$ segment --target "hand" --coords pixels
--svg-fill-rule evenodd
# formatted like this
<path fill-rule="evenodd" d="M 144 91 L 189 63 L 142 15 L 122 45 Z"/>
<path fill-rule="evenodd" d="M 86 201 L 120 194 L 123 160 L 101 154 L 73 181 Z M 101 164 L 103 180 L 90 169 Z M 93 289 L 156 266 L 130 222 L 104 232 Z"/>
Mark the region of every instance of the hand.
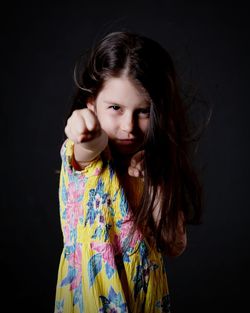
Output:
<path fill-rule="evenodd" d="M 130 164 L 128 168 L 128 174 L 133 177 L 143 178 L 144 176 L 144 150 L 142 150 L 138 152 L 131 158 Z"/>
<path fill-rule="evenodd" d="M 67 121 L 67 124 L 65 128 L 65 132 L 68 138 L 74 142 L 74 167 L 79 170 L 84 168 L 93 160 L 104 150 L 108 143 L 108 136 L 101 127 L 99 122 L 94 112 L 87 108 L 83 108 L 85 109 L 75 110 Z"/>
<path fill-rule="evenodd" d="M 67 124 L 65 128 L 65 133 L 69 139 L 70 139 L 75 143 L 79 144 L 85 142 L 90 141 L 99 136 L 101 132 L 101 129 L 100 124 L 96 116 L 92 111 L 87 108 L 83 108 L 85 109 L 76 110 L 74 111 L 67 121 Z"/>

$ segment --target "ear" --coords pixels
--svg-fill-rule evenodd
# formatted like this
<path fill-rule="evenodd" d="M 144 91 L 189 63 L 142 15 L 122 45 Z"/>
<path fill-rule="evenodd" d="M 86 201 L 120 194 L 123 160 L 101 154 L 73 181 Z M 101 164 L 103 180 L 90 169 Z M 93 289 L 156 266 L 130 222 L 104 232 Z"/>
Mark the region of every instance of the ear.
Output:
<path fill-rule="evenodd" d="M 95 102 L 93 98 L 88 98 L 87 103 L 87 108 L 90 110 L 95 113 Z"/>

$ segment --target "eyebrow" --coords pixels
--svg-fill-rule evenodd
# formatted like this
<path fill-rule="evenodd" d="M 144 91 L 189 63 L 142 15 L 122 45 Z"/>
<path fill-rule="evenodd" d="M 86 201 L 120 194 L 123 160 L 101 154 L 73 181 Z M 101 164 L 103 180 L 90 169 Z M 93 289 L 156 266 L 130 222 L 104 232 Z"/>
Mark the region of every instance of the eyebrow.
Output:
<path fill-rule="evenodd" d="M 104 103 L 113 105 L 115 104 L 123 107 L 124 105 L 122 104 L 118 101 L 112 101 L 104 100 Z M 141 104 L 139 104 L 139 106 L 145 108 L 150 107 L 151 104 L 147 101 L 145 103 Z"/>

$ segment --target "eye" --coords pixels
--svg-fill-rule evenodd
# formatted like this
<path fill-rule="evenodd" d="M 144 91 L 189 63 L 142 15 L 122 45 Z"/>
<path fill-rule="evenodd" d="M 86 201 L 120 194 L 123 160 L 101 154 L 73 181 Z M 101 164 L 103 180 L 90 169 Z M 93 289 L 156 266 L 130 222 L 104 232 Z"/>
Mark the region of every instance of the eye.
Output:
<path fill-rule="evenodd" d="M 120 107 L 119 105 L 113 105 L 108 108 L 110 108 L 116 111 L 117 111 L 121 108 Z"/>

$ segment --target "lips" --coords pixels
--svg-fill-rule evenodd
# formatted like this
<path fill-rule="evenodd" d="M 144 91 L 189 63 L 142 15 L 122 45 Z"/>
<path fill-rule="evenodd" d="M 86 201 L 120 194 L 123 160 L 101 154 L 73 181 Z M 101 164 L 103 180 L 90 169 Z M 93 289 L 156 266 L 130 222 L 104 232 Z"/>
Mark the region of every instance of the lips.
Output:
<path fill-rule="evenodd" d="M 131 145 L 136 143 L 136 140 L 134 139 L 118 139 L 115 141 L 119 144 L 126 145 Z"/>
<path fill-rule="evenodd" d="M 118 138 L 120 139 L 115 139 L 110 142 L 112 150 L 113 148 L 114 150 L 114 151 L 121 154 L 122 155 L 129 155 L 134 154 L 138 149 L 139 144 L 140 146 L 140 140 L 139 142 L 138 138 L 128 139 L 122 139 Z"/>

